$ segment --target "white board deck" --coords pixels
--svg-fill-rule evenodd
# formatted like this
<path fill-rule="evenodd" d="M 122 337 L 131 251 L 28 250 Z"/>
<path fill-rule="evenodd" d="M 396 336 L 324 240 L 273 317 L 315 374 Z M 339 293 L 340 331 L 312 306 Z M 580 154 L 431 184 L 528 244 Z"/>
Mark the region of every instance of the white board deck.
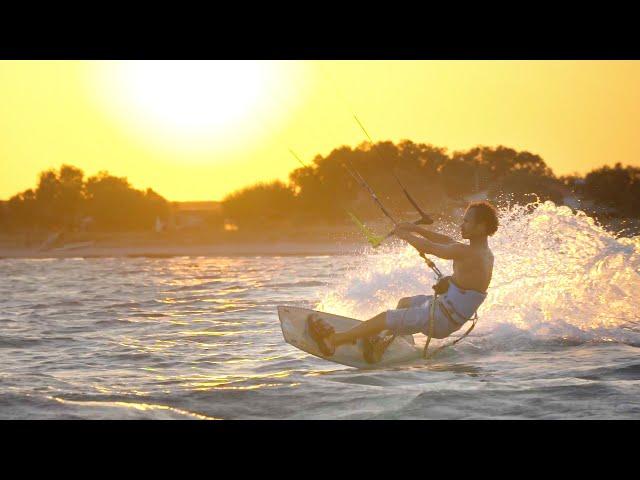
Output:
<path fill-rule="evenodd" d="M 415 346 L 412 335 L 398 337 L 390 344 L 379 362 L 372 364 L 367 363 L 363 357 L 361 341 L 358 341 L 356 345 L 343 345 L 337 348 L 333 356 L 329 357 L 323 356 L 316 344 L 307 333 L 307 318 L 309 314 L 314 313 L 332 325 L 336 331 L 344 331 L 358 325 L 362 321 L 342 316 L 296 307 L 278 306 L 278 313 L 284 338 L 286 342 L 301 350 L 326 360 L 361 369 L 368 369 L 386 367 L 393 365 L 418 360 L 421 356 L 421 349 Z"/>

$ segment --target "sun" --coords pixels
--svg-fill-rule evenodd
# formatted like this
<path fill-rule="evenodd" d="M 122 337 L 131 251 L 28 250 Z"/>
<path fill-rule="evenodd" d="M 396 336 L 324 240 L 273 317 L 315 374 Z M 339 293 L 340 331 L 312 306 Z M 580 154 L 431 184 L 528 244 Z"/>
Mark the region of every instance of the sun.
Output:
<path fill-rule="evenodd" d="M 112 62 L 101 66 L 100 78 L 103 96 L 109 109 L 137 135 L 141 134 L 158 144 L 172 144 L 181 148 L 198 149 L 244 137 L 261 125 L 265 118 L 272 118 L 269 112 L 278 110 L 276 103 L 282 86 L 281 72 L 276 63 L 265 61 L 167 61 L 128 61 Z"/>
<path fill-rule="evenodd" d="M 268 65 L 257 62 L 229 61 L 145 61 L 128 64 L 122 73 L 123 86 L 129 98 L 129 103 L 145 120 L 153 123 L 155 127 L 177 135 L 197 136 L 216 131 L 226 127 L 231 127 L 250 112 L 259 100 L 266 88 L 270 75 Z"/>

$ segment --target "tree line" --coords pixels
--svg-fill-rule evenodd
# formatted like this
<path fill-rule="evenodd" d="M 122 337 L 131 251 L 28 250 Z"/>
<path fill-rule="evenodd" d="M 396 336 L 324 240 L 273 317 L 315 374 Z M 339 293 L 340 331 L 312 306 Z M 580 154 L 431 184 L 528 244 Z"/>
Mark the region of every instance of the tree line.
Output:
<path fill-rule="evenodd" d="M 290 173 L 288 182 L 277 181 L 249 186 L 227 196 L 222 202 L 226 216 L 239 224 L 247 226 L 270 220 L 275 221 L 284 217 L 303 220 L 338 221 L 345 218 L 344 209 L 353 211 L 363 218 L 379 218 L 380 213 L 361 186 L 350 175 L 344 165 L 352 165 L 367 181 L 389 208 L 398 212 L 411 212 L 411 207 L 392 173 L 396 175 L 426 211 L 435 212 L 452 202 L 478 192 L 487 192 L 488 197 L 498 202 L 528 202 L 536 198 L 561 203 L 568 188 L 572 190 L 578 188 L 587 195 L 595 194 L 604 173 L 598 170 L 587 175 L 585 184 L 581 186 L 578 175 L 557 177 L 539 155 L 502 146 L 494 147 L 479 146 L 468 150 L 449 153 L 447 149 L 406 140 L 396 144 L 390 142 L 364 143 L 354 148 L 345 146 L 335 149 L 326 156 L 317 155 L 310 164 L 297 168 Z M 612 200 L 615 206 L 626 201 L 612 197 L 609 193 L 599 192 L 603 197 Z M 623 180 L 617 176 L 613 183 Z M 627 166 L 627 171 L 638 171 Z"/>
<path fill-rule="evenodd" d="M 629 166 L 624 166 L 620 163 L 616 163 L 614 167 L 604 166 L 592 171 L 586 175 L 584 181 L 577 189 L 587 197 L 596 200 L 602 204 L 616 209 L 622 217 L 640 217 L 640 168 Z"/>
<path fill-rule="evenodd" d="M 59 170 L 51 169 L 40 173 L 36 189 L 29 189 L 15 195 L 0 207 L 0 229 L 7 231 L 17 231 L 35 229 L 52 229 L 71 230 L 83 224 L 92 229 L 107 231 L 124 231 L 147 230 L 152 227 L 157 217 L 166 217 L 169 210 L 169 203 L 161 196 L 151 189 L 145 191 L 134 189 L 126 178 L 113 176 L 104 171 L 85 179 L 84 172 L 79 168 L 68 165 L 62 165 Z"/>
<path fill-rule="evenodd" d="M 392 171 L 427 212 L 435 213 L 456 201 L 478 192 L 486 192 L 489 198 L 497 202 L 528 202 L 535 198 L 561 203 L 566 192 L 574 192 L 586 198 L 615 209 L 620 216 L 640 217 L 640 168 L 620 165 L 599 167 L 585 175 L 556 176 L 539 155 L 502 146 L 494 147 L 479 146 L 468 150 L 449 153 L 445 148 L 406 140 L 396 144 L 391 142 L 363 143 L 354 148 L 345 146 L 335 149 L 325 156 L 318 155 L 307 165 L 294 169 L 289 175 L 288 181 L 261 182 L 241 189 L 223 198 L 220 218 L 215 223 L 232 222 L 241 228 L 260 227 L 267 223 L 282 222 L 303 224 L 315 221 L 336 223 L 346 221 L 345 209 L 364 219 L 380 218 L 380 213 L 367 194 L 344 166 L 351 165 L 364 177 L 384 203 L 402 219 L 405 213 L 415 215 L 395 179 Z M 73 229 L 89 218 L 94 229 L 109 231 L 118 230 L 147 230 L 153 227 L 156 218 L 167 219 L 171 209 L 169 202 L 151 189 L 144 191 L 133 188 L 126 178 L 113 176 L 104 171 L 86 179 L 81 169 L 64 164 L 59 170 L 52 169 L 41 173 L 36 188 L 19 193 L 0 205 L 0 228 L 7 230 L 64 228 Z"/>

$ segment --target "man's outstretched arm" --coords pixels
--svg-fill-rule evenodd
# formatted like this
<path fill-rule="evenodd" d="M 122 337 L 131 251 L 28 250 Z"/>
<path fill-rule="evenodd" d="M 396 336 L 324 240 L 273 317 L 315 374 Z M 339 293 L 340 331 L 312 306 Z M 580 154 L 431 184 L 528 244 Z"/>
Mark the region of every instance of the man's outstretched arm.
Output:
<path fill-rule="evenodd" d="M 425 238 L 420 238 L 408 229 L 399 226 L 395 232 L 396 236 L 406 241 L 420 252 L 437 256 L 444 259 L 461 259 L 466 255 L 468 246 L 460 243 L 452 243 L 442 244 L 431 241 Z"/>
<path fill-rule="evenodd" d="M 433 242 L 443 244 L 456 243 L 456 240 L 446 235 L 438 233 L 416 226 L 412 227 L 412 232 L 417 234 Z"/>

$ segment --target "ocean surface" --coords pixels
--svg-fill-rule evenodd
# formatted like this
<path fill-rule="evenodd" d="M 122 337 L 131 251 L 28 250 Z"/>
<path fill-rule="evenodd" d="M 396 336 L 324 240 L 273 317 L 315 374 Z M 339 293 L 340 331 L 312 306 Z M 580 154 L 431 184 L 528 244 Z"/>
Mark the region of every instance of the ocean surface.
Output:
<path fill-rule="evenodd" d="M 366 249 L 353 255 L 328 256 L 18 259 L 0 259 L 0 419 L 640 419 L 640 238 L 617 238 L 583 214 L 546 203 L 502 211 L 500 231 L 490 240 L 496 259 L 494 278 L 477 327 L 470 337 L 432 359 L 380 370 L 362 371 L 321 360 L 284 343 L 275 307 L 279 305 L 304 306 L 363 319 L 394 306 L 399 297 L 430 292 L 434 276 L 412 249 L 396 242 L 375 251 Z M 449 261 L 436 262 L 444 272 L 451 272 Z"/>

